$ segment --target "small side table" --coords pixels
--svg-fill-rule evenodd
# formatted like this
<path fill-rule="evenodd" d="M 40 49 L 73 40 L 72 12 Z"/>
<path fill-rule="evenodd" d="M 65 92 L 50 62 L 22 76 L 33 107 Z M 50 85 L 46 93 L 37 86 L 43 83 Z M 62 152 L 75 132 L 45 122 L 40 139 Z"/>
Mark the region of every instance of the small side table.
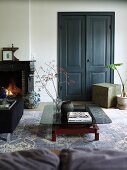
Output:
<path fill-rule="evenodd" d="M 98 84 L 93 84 L 92 89 L 92 101 L 93 103 L 98 105 L 102 107 L 108 108 L 112 107 L 116 107 L 117 101 L 117 100 L 116 96 L 121 93 L 121 86 L 118 84 L 104 83 L 100 83 Z"/>

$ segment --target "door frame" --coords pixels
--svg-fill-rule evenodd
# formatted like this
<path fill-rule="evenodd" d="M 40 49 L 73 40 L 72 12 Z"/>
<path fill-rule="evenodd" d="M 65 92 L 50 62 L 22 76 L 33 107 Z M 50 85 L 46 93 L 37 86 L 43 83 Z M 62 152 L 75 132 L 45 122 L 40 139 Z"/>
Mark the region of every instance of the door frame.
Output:
<path fill-rule="evenodd" d="M 60 50 L 62 47 L 60 41 L 61 43 L 60 37 L 61 21 L 62 16 L 73 16 L 77 15 L 84 16 L 88 15 L 91 16 L 89 15 L 100 16 L 98 15 L 103 16 L 110 16 L 111 18 L 111 26 L 110 24 L 111 29 L 110 27 L 111 33 L 111 47 L 110 49 L 111 53 L 110 64 L 114 63 L 114 49 L 115 33 L 115 12 L 58 12 L 57 15 L 57 62 L 58 68 L 62 68 L 61 67 L 62 64 L 60 58 L 61 60 L 61 55 L 60 51 L 62 50 Z M 110 83 L 114 83 L 114 72 L 115 71 L 111 70 L 110 79 Z M 58 95 L 60 95 L 60 88 L 57 89 L 59 89 L 58 91 Z M 59 87 L 59 84 L 58 85 Z"/>

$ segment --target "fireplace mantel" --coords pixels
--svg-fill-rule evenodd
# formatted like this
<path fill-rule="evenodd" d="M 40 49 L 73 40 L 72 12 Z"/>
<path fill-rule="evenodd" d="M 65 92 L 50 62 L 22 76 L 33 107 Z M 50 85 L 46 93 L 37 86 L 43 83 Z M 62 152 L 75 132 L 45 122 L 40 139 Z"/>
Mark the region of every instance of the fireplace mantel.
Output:
<path fill-rule="evenodd" d="M 25 70 L 34 71 L 34 64 L 35 60 L 33 61 L 34 60 L 30 61 L 0 61 L 0 71 L 10 71 Z"/>
<path fill-rule="evenodd" d="M 35 64 L 34 66 L 35 60 L 31 60 L 33 61 L 0 61 L 0 72 L 9 72 L 22 71 L 22 87 L 23 95 L 27 93 L 29 91 L 35 90 L 34 89 L 34 78 Z"/>

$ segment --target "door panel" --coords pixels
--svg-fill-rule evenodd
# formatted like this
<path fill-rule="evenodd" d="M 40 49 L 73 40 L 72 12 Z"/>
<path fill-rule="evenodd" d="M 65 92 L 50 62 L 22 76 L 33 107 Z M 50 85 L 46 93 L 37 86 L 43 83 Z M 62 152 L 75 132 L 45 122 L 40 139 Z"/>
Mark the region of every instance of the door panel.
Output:
<path fill-rule="evenodd" d="M 69 96 L 73 95 L 78 97 L 78 96 L 82 95 L 81 88 L 81 83 L 82 77 L 81 73 L 69 73 L 69 78 L 74 81 L 74 84 L 67 84 L 67 91 L 66 95 Z"/>
<path fill-rule="evenodd" d="M 109 82 L 110 82 L 110 68 L 108 71 L 103 67 L 106 65 L 110 63 L 110 46 L 111 40 L 110 42 L 111 32 L 110 27 L 111 23 L 110 16 L 87 16 L 86 22 L 87 28 L 86 37 L 87 35 L 87 44 L 86 67 L 86 77 L 87 99 L 90 100 L 92 96 L 92 84 L 98 83 Z"/>
<path fill-rule="evenodd" d="M 109 69 L 105 69 L 104 66 L 108 64 L 113 63 L 114 59 L 113 55 L 114 45 L 113 47 L 114 38 L 113 25 L 114 25 L 113 21 L 114 13 L 105 13 L 97 12 L 99 13 L 85 12 L 79 13 L 59 13 L 58 28 L 59 33 L 58 34 L 59 43 L 58 44 L 59 51 L 58 56 L 58 65 L 63 68 L 67 71 L 69 75 L 69 79 L 75 81 L 75 84 L 62 83 L 60 89 L 59 93 L 62 100 L 91 100 L 92 94 L 92 85 L 96 83 L 108 82 L 113 83 L 113 72 Z M 64 76 L 60 75 L 60 82 L 65 82 Z"/>
<path fill-rule="evenodd" d="M 91 72 L 90 76 L 89 80 L 90 78 L 91 84 L 93 84 L 105 82 L 105 72 L 100 72 L 94 73 L 96 72 Z"/>
<path fill-rule="evenodd" d="M 60 54 L 61 54 L 60 61 L 60 67 L 64 68 L 68 73 L 69 77 L 69 80 L 73 80 L 74 83 L 73 84 L 63 83 L 61 87 L 60 95 L 63 100 L 84 100 L 85 98 L 85 89 L 84 91 L 85 85 L 85 65 L 84 50 L 85 43 L 84 38 L 85 40 L 84 27 L 84 17 L 78 16 L 64 16 L 61 18 L 60 27 L 61 42 L 60 40 L 61 47 Z M 61 76 L 61 82 L 64 82 L 62 75 Z"/>
<path fill-rule="evenodd" d="M 69 19 L 65 19 L 66 23 L 66 27 L 65 28 L 63 27 L 61 28 L 65 29 L 66 39 L 65 38 L 66 42 L 65 41 L 66 46 L 65 48 L 66 50 L 66 67 L 76 67 L 80 68 L 81 66 L 81 36 L 82 32 L 81 28 L 82 20 L 77 18 L 77 17 L 74 18 L 70 17 Z M 79 57 L 76 57 L 77 56 Z"/>

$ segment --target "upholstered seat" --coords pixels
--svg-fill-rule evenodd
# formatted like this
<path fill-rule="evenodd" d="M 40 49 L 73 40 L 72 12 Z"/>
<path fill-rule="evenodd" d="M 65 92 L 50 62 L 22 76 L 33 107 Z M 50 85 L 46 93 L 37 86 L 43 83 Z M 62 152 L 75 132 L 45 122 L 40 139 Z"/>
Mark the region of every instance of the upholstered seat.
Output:
<path fill-rule="evenodd" d="M 6 109 L 8 110 L 4 109 L 2 110 L 1 108 L 0 112 L 0 133 L 12 133 L 15 129 L 19 122 L 23 114 L 23 111 L 24 105 L 22 100 L 17 100 L 15 104 L 13 105 L 11 109 Z"/>

